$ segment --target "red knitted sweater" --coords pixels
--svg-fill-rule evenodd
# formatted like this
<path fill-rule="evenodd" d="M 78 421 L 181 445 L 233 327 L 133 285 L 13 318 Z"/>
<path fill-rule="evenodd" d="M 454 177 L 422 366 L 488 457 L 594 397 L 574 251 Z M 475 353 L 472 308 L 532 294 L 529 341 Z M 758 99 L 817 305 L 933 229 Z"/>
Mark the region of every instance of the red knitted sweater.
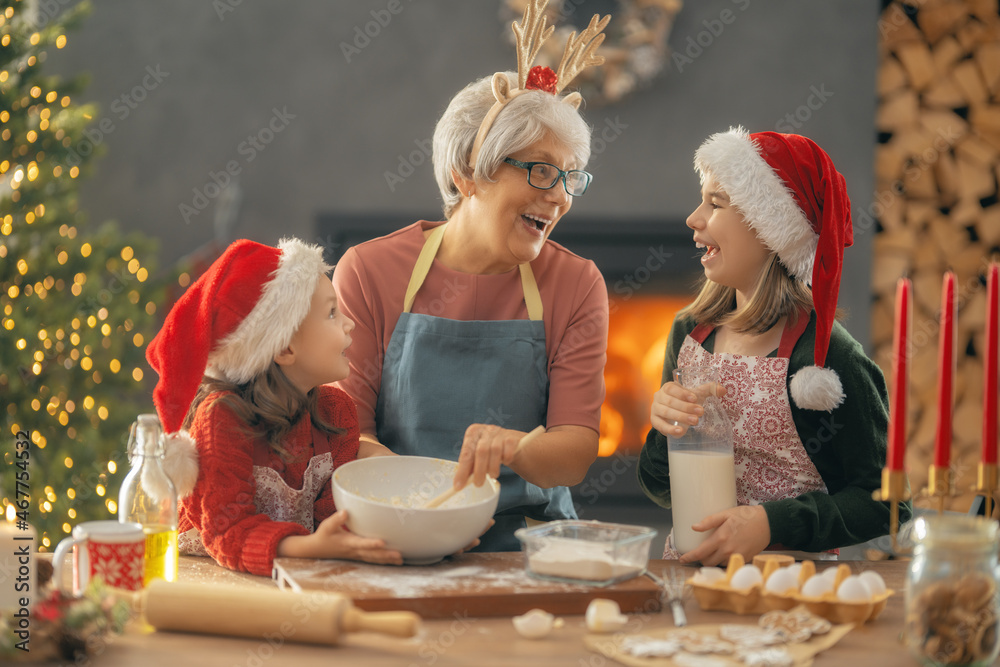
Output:
<path fill-rule="evenodd" d="M 224 567 L 270 577 L 278 543 L 287 536 L 307 534 L 311 531 L 294 522 L 276 521 L 258 510 L 254 468 L 272 468 L 291 489 L 302 489 L 304 476 L 313 458 L 331 454 L 334 468 L 357 458 L 359 447 L 359 428 L 355 404 L 347 394 L 331 386 L 320 386 L 318 403 L 320 415 L 329 424 L 348 429 L 344 435 L 327 435 L 313 428 L 308 416 L 298 420 L 283 444 L 289 455 L 285 461 L 269 447 L 263 437 L 247 438 L 242 422 L 224 404 L 215 405 L 222 393 L 210 395 L 198 408 L 190 432 L 196 442 L 199 455 L 199 473 L 193 492 L 180 502 L 178 531 L 181 535 L 196 528 L 208 554 Z M 313 531 L 317 524 L 335 512 L 331 478 L 327 478 L 313 501 Z"/>

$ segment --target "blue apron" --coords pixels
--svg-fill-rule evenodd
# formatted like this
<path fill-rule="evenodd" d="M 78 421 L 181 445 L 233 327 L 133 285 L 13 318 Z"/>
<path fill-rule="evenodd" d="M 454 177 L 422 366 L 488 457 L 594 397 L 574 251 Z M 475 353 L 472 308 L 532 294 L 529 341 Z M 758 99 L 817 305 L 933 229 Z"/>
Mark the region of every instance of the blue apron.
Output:
<path fill-rule="evenodd" d="M 529 263 L 519 265 L 529 320 L 461 321 L 410 312 L 415 297 L 433 263 L 445 231 L 445 223 L 430 233 L 418 258 L 407 289 L 403 309 L 386 350 L 375 416 L 378 439 L 395 453 L 458 460 L 466 428 L 474 423 L 495 424 L 502 428 L 529 431 L 546 421 L 548 389 L 547 361 L 541 299 Z M 524 480 L 508 467 L 502 465 L 499 479 L 501 490 L 494 526 L 482 538 L 477 551 L 509 551 L 521 549 L 513 531 L 525 525 L 525 517 L 543 521 L 576 517 L 568 487 L 543 489 Z"/>

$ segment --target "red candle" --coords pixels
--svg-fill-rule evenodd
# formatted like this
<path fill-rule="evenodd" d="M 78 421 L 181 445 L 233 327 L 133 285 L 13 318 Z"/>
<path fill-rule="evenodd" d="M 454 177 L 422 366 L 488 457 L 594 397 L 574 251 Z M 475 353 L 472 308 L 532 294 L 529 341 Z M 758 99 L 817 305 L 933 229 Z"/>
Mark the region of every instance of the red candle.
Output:
<path fill-rule="evenodd" d="M 997 408 L 998 334 L 998 267 L 996 263 L 991 263 L 988 276 L 986 335 L 984 366 L 984 394 L 982 460 L 983 464 L 997 464 Z"/>
<path fill-rule="evenodd" d="M 901 278 L 897 284 L 895 311 L 895 325 L 892 363 L 893 381 L 890 406 L 889 447 L 886 467 L 890 470 L 899 471 L 904 469 L 906 427 L 907 368 L 908 336 L 910 320 L 910 296 L 911 286 L 909 278 Z"/>
<path fill-rule="evenodd" d="M 939 382 L 938 417 L 934 456 L 934 466 L 945 468 L 950 467 L 950 453 L 952 434 L 953 380 L 955 368 L 955 309 L 954 292 L 955 276 L 951 271 L 944 274 L 940 321 L 939 344 Z"/>

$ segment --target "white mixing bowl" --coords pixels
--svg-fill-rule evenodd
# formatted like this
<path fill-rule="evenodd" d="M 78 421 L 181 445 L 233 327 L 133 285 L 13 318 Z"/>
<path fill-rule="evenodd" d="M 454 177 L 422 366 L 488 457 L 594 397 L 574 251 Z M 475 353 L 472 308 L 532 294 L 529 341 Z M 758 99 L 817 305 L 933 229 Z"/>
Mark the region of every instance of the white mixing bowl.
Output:
<path fill-rule="evenodd" d="M 499 483 L 490 478 L 481 488 L 471 484 L 437 508 L 421 509 L 422 505 L 451 488 L 457 462 L 442 459 L 413 456 L 381 456 L 355 460 L 337 468 L 333 475 L 333 494 L 336 507 L 348 511 L 347 527 L 359 536 L 384 539 L 388 548 L 400 551 L 407 564 L 426 564 L 436 562 L 468 545 L 485 531 L 495 511 L 499 497 Z"/>

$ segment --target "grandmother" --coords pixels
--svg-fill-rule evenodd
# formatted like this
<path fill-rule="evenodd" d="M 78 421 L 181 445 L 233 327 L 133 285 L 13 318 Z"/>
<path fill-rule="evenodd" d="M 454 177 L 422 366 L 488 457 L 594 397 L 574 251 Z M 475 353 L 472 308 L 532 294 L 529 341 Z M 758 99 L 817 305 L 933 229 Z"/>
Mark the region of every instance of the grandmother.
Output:
<path fill-rule="evenodd" d="M 419 221 L 392 234 L 350 248 L 337 265 L 334 278 L 344 313 L 357 324 L 348 354 L 352 374 L 339 385 L 357 401 L 363 440 L 380 442 L 397 454 L 431 456 L 460 461 L 455 486 L 484 483 L 487 474 L 498 478 L 502 488 L 494 526 L 482 537 L 479 551 L 518 550 L 513 532 L 528 521 L 576 518 L 567 486 L 579 483 L 596 457 L 607 338 L 608 302 L 604 280 L 594 264 L 548 239 L 578 197 L 585 195 L 592 179 L 584 170 L 590 154 L 590 130 L 573 104 L 548 91 L 524 89 L 499 106 L 489 77 L 473 82 L 455 96 L 437 125 L 433 140 L 433 163 L 447 222 Z M 518 74 L 509 71 L 493 76 L 512 90 L 518 86 Z M 519 439 L 540 424 L 546 430 L 518 448 Z"/>

